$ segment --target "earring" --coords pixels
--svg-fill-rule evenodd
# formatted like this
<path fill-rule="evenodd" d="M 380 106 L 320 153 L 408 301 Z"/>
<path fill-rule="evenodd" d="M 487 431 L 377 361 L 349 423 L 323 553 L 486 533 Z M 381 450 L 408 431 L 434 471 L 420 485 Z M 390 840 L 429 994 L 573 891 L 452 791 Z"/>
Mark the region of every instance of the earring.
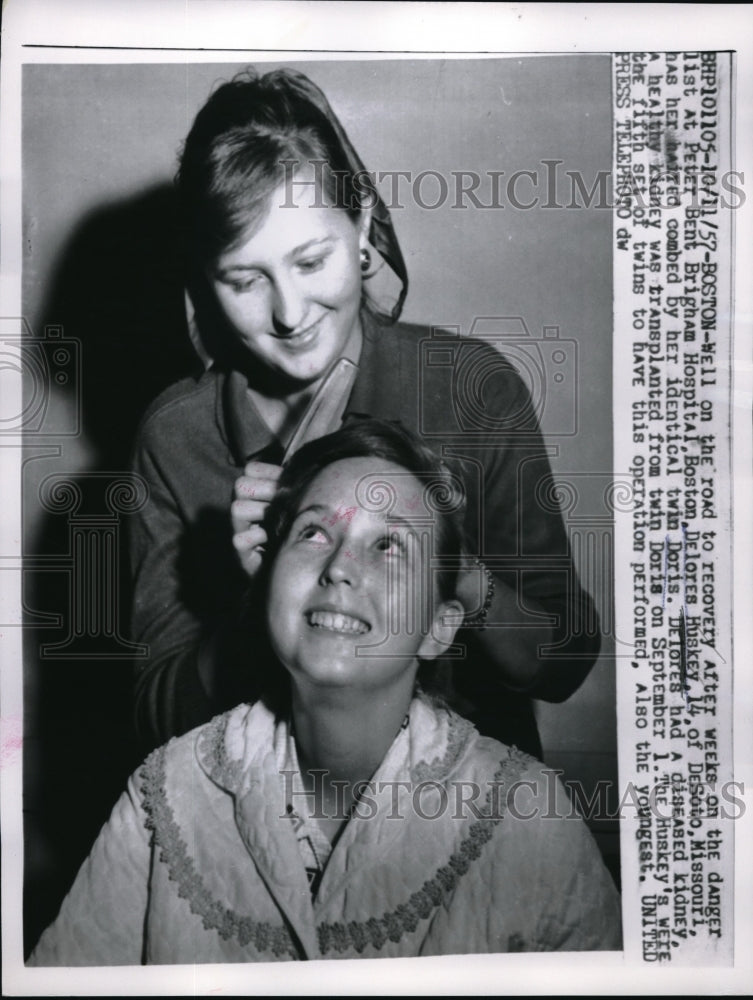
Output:
<path fill-rule="evenodd" d="M 371 266 L 371 254 L 367 248 L 360 248 L 360 267 L 363 274 L 366 274 L 369 270 Z"/>

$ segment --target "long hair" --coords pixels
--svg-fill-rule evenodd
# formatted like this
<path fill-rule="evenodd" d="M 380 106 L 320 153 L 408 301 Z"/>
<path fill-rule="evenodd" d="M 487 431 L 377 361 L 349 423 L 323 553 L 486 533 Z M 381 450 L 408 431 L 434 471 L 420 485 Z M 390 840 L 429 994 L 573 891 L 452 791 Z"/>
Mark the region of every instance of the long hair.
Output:
<path fill-rule="evenodd" d="M 197 271 L 216 260 L 220 254 L 236 246 L 245 232 L 264 215 L 270 194 L 284 182 L 290 182 L 299 166 L 312 165 L 326 203 L 343 210 L 356 222 L 364 209 L 372 210 L 369 239 L 400 280 L 402 288 L 397 303 L 387 316 L 372 306 L 372 313 L 383 322 L 394 322 L 399 317 L 408 287 L 407 271 L 387 207 L 322 91 L 304 73 L 282 68 L 260 76 L 251 67 L 217 89 L 200 110 L 185 141 L 176 180 L 182 208 L 189 259 Z"/>

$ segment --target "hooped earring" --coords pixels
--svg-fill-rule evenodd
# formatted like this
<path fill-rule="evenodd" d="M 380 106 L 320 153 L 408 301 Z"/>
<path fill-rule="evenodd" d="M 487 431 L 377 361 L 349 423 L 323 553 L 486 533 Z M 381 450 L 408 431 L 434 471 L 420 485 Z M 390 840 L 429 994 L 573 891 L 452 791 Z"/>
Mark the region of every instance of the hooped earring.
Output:
<path fill-rule="evenodd" d="M 371 267 L 371 254 L 367 248 L 364 247 L 360 249 L 360 265 L 361 271 L 365 276 Z"/>

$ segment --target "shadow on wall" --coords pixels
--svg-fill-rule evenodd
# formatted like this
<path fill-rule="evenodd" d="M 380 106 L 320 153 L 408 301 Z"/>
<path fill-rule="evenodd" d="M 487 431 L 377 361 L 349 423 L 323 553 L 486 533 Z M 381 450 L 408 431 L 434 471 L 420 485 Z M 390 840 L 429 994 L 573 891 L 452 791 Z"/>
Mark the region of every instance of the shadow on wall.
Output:
<path fill-rule="evenodd" d="M 24 764 L 25 871 L 24 925 L 26 954 L 50 922 L 97 833 L 141 756 L 134 739 L 132 720 L 132 649 L 126 641 L 129 598 L 125 535 L 128 511 L 139 498 L 127 476 L 136 428 L 147 405 L 163 388 L 197 368 L 197 360 L 189 341 L 184 314 L 182 248 L 173 188 L 164 184 L 120 204 L 99 209 L 84 220 L 63 253 L 39 314 L 37 338 L 47 326 L 62 327 L 62 336 L 80 341 L 80 378 L 69 380 L 62 409 L 73 412 L 80 403 L 81 429 L 77 437 L 54 439 L 63 449 L 37 447 L 50 441 L 27 437 L 24 465 L 25 576 L 24 581 L 25 636 L 24 659 L 25 727 Z"/>
<path fill-rule="evenodd" d="M 82 372 L 80 384 L 84 434 L 99 452 L 100 459 L 117 469 L 127 468 L 134 432 L 146 406 L 162 388 L 196 368 L 197 360 L 187 335 L 183 303 L 184 260 L 176 197 L 172 186 L 164 183 L 120 204 L 93 211 L 82 223 L 63 252 L 42 309 L 39 333 L 46 324 L 62 325 L 66 336 L 80 339 Z"/>

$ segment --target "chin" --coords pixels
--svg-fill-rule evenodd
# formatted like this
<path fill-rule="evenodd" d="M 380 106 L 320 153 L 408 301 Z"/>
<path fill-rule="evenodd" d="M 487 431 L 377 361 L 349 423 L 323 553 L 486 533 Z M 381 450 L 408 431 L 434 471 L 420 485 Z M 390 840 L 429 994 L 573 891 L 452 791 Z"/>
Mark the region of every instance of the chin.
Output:
<path fill-rule="evenodd" d="M 333 347 L 329 349 L 319 347 L 307 354 L 303 354 L 293 359 L 283 359 L 278 368 L 281 375 L 294 382 L 301 384 L 307 384 L 316 381 L 325 375 L 333 364 L 342 354 L 343 349 Z"/>
<path fill-rule="evenodd" d="M 330 668 L 319 671 L 308 669 L 304 671 L 292 671 L 293 682 L 300 681 L 310 689 L 314 688 L 323 692 L 330 691 L 341 691 L 354 690 L 356 686 L 354 675 L 351 669 L 340 673 Z"/>

